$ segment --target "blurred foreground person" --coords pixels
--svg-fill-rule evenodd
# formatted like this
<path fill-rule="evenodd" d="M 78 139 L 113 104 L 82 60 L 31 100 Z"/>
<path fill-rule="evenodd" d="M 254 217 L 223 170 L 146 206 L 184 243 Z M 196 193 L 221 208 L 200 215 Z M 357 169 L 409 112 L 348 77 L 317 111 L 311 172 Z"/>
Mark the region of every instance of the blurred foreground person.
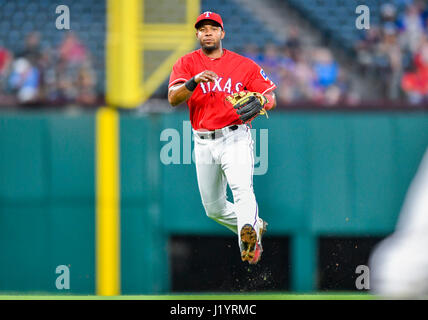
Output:
<path fill-rule="evenodd" d="M 407 194 L 401 211 L 396 229 L 394 233 L 383 241 L 376 247 L 370 258 L 369 262 L 371 274 L 371 284 L 373 292 L 387 298 L 409 299 L 416 298 L 428 298 L 428 149 L 427 149 L 416 175 L 412 182 Z"/>

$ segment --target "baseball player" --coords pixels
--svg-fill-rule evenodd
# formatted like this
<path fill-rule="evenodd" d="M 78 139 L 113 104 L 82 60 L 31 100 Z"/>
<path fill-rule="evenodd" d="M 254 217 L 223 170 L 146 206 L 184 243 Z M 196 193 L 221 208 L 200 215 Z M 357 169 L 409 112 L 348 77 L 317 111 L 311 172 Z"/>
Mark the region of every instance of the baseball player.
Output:
<path fill-rule="evenodd" d="M 405 199 L 396 228 L 394 233 L 381 242 L 375 249 L 371 256 L 369 261 L 372 289 L 374 293 L 389 297 L 405 298 L 428 297 L 428 148 L 420 165 L 417 173 L 412 182 Z"/>
<path fill-rule="evenodd" d="M 174 107 L 186 101 L 189 108 L 195 146 L 195 161 L 199 190 L 204 208 L 208 216 L 237 234 L 242 260 L 254 265 L 260 260 L 262 252 L 261 238 L 266 229 L 267 223 L 259 217 L 259 212 L 253 188 L 253 173 L 254 165 L 253 142 L 248 125 L 254 118 L 277 106 L 273 90 L 277 87 L 256 63 L 249 59 L 223 48 L 221 40 L 226 36 L 221 16 L 213 12 L 204 12 L 197 19 L 195 25 L 197 38 L 201 48 L 185 55 L 177 60 L 170 75 L 168 97 L 169 103 Z M 234 203 L 227 200 L 226 193 L 227 184 L 231 187 Z"/>

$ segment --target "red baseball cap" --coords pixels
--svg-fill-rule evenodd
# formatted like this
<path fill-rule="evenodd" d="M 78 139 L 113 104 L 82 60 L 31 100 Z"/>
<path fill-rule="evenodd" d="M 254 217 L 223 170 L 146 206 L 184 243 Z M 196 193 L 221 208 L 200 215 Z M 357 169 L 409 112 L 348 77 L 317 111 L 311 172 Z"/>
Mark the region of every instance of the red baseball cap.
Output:
<path fill-rule="evenodd" d="M 209 11 L 207 11 L 203 13 L 197 18 L 195 25 L 195 28 L 197 28 L 197 26 L 201 21 L 206 20 L 211 20 L 216 22 L 220 25 L 222 29 L 224 29 L 223 22 L 221 17 L 219 14 Z"/>

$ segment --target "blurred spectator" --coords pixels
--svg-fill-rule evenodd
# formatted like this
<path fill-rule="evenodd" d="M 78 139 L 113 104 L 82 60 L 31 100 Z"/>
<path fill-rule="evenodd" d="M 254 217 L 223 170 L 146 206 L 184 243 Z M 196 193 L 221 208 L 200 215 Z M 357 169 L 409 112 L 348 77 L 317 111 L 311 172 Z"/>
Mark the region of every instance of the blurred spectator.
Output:
<path fill-rule="evenodd" d="M 279 87 L 278 92 L 279 100 L 283 103 L 287 103 L 301 101 L 307 101 L 314 100 L 315 93 L 313 83 L 314 85 L 315 76 L 308 59 L 307 53 L 299 54 L 294 61 L 292 58 L 289 62 L 286 58 L 281 65 L 281 79 L 279 82 Z"/>
<path fill-rule="evenodd" d="M 9 84 L 11 89 L 16 93 L 19 103 L 24 104 L 31 104 L 37 102 L 40 98 L 39 94 L 40 84 L 40 73 L 38 69 L 33 65 L 25 58 L 19 58 L 14 61 L 9 79 Z"/>
<path fill-rule="evenodd" d="M 319 96 L 320 92 L 315 89 L 318 89 L 314 86 L 316 77 L 309 58 L 309 55 L 312 50 L 307 50 L 310 52 L 305 52 L 300 55 L 296 57 L 296 62 L 294 72 L 294 79 L 296 84 L 294 100 L 299 101 L 319 101 Z"/>
<path fill-rule="evenodd" d="M 12 56 L 10 52 L 6 49 L 0 46 L 0 93 L 3 91 L 9 70 L 10 65 L 12 61 Z"/>
<path fill-rule="evenodd" d="M 383 23 L 390 22 L 395 22 L 396 20 L 396 16 L 397 10 L 394 4 L 390 3 L 385 3 L 381 5 L 381 19 Z"/>
<path fill-rule="evenodd" d="M 7 72 L 8 69 L 12 58 L 11 54 L 7 49 L 0 46 L 0 76 L 4 76 Z"/>
<path fill-rule="evenodd" d="M 332 85 L 325 89 L 323 103 L 327 106 L 332 106 L 338 104 L 339 100 L 340 101 L 342 94 L 341 89 L 336 85 Z"/>
<path fill-rule="evenodd" d="M 265 49 L 261 56 L 260 66 L 263 68 L 265 72 L 274 83 L 279 83 L 279 78 L 280 76 L 279 71 L 281 60 L 281 56 L 280 58 L 278 47 L 274 44 L 270 43 L 265 46 Z"/>
<path fill-rule="evenodd" d="M 287 37 L 287 39 L 285 45 L 285 50 L 288 52 L 288 56 L 292 58 L 292 59 L 296 59 L 296 56 L 299 55 L 301 48 L 302 44 L 301 43 L 301 39 L 299 28 L 295 26 L 292 26 L 289 31 Z"/>
<path fill-rule="evenodd" d="M 334 60 L 332 54 L 330 50 L 326 48 L 318 48 L 314 53 L 314 59 L 313 66 L 316 77 L 317 85 L 323 88 L 327 88 L 331 85 L 335 84 L 338 74 L 338 65 Z"/>
<path fill-rule="evenodd" d="M 428 40 L 426 35 L 422 41 L 418 50 L 414 58 L 414 63 L 415 69 L 413 72 L 409 72 L 405 73 L 402 79 L 401 83 L 402 87 L 411 103 L 427 102 L 428 94 Z"/>
<path fill-rule="evenodd" d="M 336 104 L 339 100 L 341 96 L 341 92 L 340 88 L 336 85 L 339 71 L 338 65 L 333 58 L 331 51 L 327 48 L 320 48 L 314 51 L 313 67 L 315 75 L 315 86 L 320 89 L 323 96 L 323 102 L 329 105 Z"/>
<path fill-rule="evenodd" d="M 6 104 L 15 104 L 14 97 L 7 93 L 8 86 L 8 79 L 10 72 L 11 67 L 13 60 L 13 54 L 7 49 L 0 46 L 0 99 L 1 103 Z"/>
<path fill-rule="evenodd" d="M 39 62 L 39 60 L 42 54 L 42 49 L 40 44 L 41 36 L 39 32 L 30 32 L 26 37 L 25 42 L 25 46 L 23 50 L 17 54 L 18 59 L 19 57 L 27 59 L 31 64 L 37 66 Z"/>
<path fill-rule="evenodd" d="M 401 34 L 401 38 L 402 44 L 405 49 L 409 49 L 413 54 L 417 49 L 419 44 L 422 37 L 424 33 L 424 23 L 422 13 L 420 7 L 412 3 L 407 5 L 404 15 L 398 19 L 397 24 L 400 30 Z"/>
<path fill-rule="evenodd" d="M 77 100 L 77 103 L 84 105 L 91 105 L 95 103 L 96 99 L 96 89 L 95 91 L 96 83 L 96 77 L 95 72 L 92 67 L 89 58 L 80 68 L 78 73 L 77 84 L 77 90 L 78 92 L 76 100 Z"/>
<path fill-rule="evenodd" d="M 86 49 L 80 41 L 77 36 L 74 32 L 70 31 L 66 35 L 62 43 L 59 48 L 59 55 L 61 60 L 71 65 L 79 65 L 83 63 L 87 57 Z"/>
<path fill-rule="evenodd" d="M 58 99 L 70 103 L 77 103 L 87 105 L 94 104 L 96 99 L 95 86 L 96 88 L 96 81 L 95 72 L 92 67 L 89 55 L 85 46 L 83 45 L 74 32 L 68 32 L 58 49 L 59 54 L 58 61 L 51 72 L 53 81 L 57 87 L 57 92 L 53 95 Z"/>
<path fill-rule="evenodd" d="M 374 64 L 374 53 L 376 45 L 380 42 L 381 36 L 381 32 L 377 26 L 371 26 L 371 28 L 367 30 L 367 32 L 363 34 L 360 40 L 355 43 L 355 48 L 357 52 L 357 59 L 361 66 L 364 73 L 369 70 Z"/>
<path fill-rule="evenodd" d="M 377 48 L 377 63 L 380 70 L 380 77 L 384 86 L 383 91 L 384 91 L 383 95 L 388 99 L 393 100 L 399 98 L 400 81 L 403 70 L 402 62 L 403 58 L 402 50 L 397 38 L 397 31 L 394 25 L 389 24 L 384 27 L 383 33 L 383 37 Z"/>
<path fill-rule="evenodd" d="M 56 63 L 55 52 L 52 48 L 44 51 L 40 59 L 40 65 L 42 73 L 41 77 L 42 79 L 42 86 L 43 96 L 45 100 L 49 103 L 57 101 L 60 101 L 58 94 L 58 87 L 56 71 Z"/>
<path fill-rule="evenodd" d="M 248 58 L 252 60 L 258 64 L 260 64 L 261 59 L 261 55 L 259 51 L 259 48 L 253 43 L 248 43 L 244 49 L 243 54 L 243 55 Z"/>

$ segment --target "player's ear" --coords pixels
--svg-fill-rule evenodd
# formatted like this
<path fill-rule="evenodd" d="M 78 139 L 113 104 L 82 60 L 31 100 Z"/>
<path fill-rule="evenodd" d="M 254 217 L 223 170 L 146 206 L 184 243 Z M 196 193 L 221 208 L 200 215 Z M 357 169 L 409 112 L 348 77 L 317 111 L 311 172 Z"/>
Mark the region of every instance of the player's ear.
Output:
<path fill-rule="evenodd" d="M 225 35 L 225 31 L 222 29 L 221 35 L 221 39 L 224 39 Z"/>

